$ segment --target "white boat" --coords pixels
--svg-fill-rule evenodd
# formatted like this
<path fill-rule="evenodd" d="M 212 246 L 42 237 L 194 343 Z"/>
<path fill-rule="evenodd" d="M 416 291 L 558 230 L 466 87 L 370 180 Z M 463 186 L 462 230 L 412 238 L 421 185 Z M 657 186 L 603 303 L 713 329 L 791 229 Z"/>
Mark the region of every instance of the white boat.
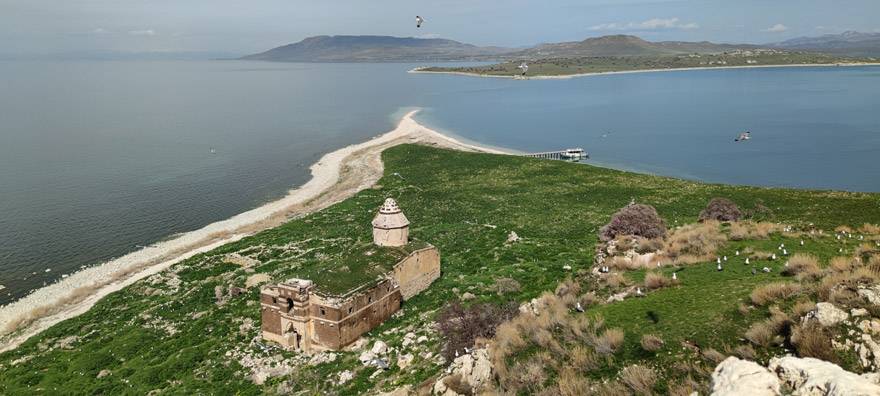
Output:
<path fill-rule="evenodd" d="M 578 160 L 583 158 L 587 158 L 589 157 L 583 148 L 570 148 L 561 152 L 561 156 L 566 159 Z"/>

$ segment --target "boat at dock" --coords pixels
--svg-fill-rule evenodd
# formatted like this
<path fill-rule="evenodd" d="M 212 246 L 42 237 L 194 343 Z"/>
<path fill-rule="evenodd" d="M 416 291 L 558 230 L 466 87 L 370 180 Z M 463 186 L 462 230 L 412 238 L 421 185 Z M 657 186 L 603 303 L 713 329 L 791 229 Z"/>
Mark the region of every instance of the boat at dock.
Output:
<path fill-rule="evenodd" d="M 568 148 L 568 149 L 556 151 L 525 154 L 524 156 L 533 158 L 550 159 L 562 160 L 577 161 L 589 158 L 589 154 L 582 148 Z"/>

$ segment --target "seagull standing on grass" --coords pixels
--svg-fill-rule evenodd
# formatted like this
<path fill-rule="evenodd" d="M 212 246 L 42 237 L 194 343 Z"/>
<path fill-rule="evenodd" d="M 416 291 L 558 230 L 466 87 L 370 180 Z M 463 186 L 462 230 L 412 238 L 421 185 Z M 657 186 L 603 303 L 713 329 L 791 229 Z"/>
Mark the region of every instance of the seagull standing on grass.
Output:
<path fill-rule="evenodd" d="M 580 302 L 579 301 L 576 305 L 576 310 L 579 312 L 584 312 L 584 310 Z"/>
<path fill-rule="evenodd" d="M 673 280 L 677 280 L 677 277 L 676 272 L 673 272 L 672 277 Z"/>
<path fill-rule="evenodd" d="M 416 18 L 417 28 L 420 28 L 422 24 L 425 20 L 420 16 L 417 15 Z"/>
<path fill-rule="evenodd" d="M 771 260 L 776 260 L 777 257 L 775 253 L 773 255 L 772 253 Z"/>
<path fill-rule="evenodd" d="M 748 264 L 746 265 L 750 264 L 750 260 L 748 256 L 745 260 L 745 264 Z"/>

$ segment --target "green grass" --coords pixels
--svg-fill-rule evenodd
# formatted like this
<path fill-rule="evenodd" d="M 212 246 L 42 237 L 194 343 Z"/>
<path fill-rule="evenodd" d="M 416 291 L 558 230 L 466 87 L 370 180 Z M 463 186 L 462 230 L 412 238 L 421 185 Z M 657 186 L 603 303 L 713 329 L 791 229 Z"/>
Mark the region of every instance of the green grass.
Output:
<path fill-rule="evenodd" d="M 529 61 L 528 76 L 559 76 L 579 74 L 662 69 L 677 69 L 682 68 L 778 65 L 795 65 L 808 64 L 831 65 L 842 63 L 865 62 L 877 62 L 873 59 L 835 56 L 813 53 L 788 52 L 784 53 L 775 52 L 748 56 L 736 54 L 717 54 L 683 55 L 631 56 L 565 58 L 552 58 Z M 518 67 L 521 63 L 521 59 L 492 65 L 468 67 L 429 67 L 421 70 L 439 72 L 459 72 L 483 75 L 510 76 L 518 75 L 522 72 Z"/>
<path fill-rule="evenodd" d="M 442 275 L 429 290 L 404 303 L 403 315 L 391 319 L 368 335 L 399 349 L 405 331 L 385 332 L 407 328 L 430 336 L 425 350 L 439 352 L 441 343 L 431 326 L 436 311 L 466 291 L 476 295 L 479 302 L 525 301 L 555 288 L 558 282 L 571 274 L 563 265 L 581 271 L 591 266 L 599 227 L 632 198 L 654 206 L 670 225 L 692 222 L 711 197 L 724 196 L 749 209 L 760 201 L 774 211 L 776 221 L 802 225 L 812 223 L 827 230 L 842 224 L 880 223 L 880 197 L 876 194 L 788 190 L 705 184 L 560 162 L 515 157 L 457 152 L 406 144 L 385 151 L 386 175 L 377 188 L 366 190 L 339 204 L 193 258 L 104 298 L 89 312 L 56 325 L 14 350 L 0 354 L 0 394 L 64 393 L 69 394 L 145 394 L 156 389 L 162 394 L 257 394 L 282 386 L 311 393 L 359 394 L 371 389 L 390 389 L 403 384 L 419 384 L 444 370 L 435 361 L 418 356 L 409 370 L 392 370 L 371 378 L 372 371 L 359 365 L 356 353 L 344 352 L 334 363 L 297 370 L 290 377 L 274 378 L 261 387 L 250 381 L 240 359 L 225 356 L 230 351 L 261 357 L 296 358 L 291 352 L 275 350 L 264 351 L 250 341 L 258 335 L 259 317 L 256 288 L 219 306 L 214 301 L 215 286 L 243 285 L 250 272 L 222 260 L 226 253 L 237 252 L 262 260 L 255 270 L 281 280 L 296 277 L 319 277 L 327 283 L 339 278 L 339 291 L 357 283 L 376 262 L 351 260 L 364 252 L 372 239 L 369 222 L 385 198 L 394 196 L 412 223 L 411 236 L 434 245 L 442 252 Z M 732 263 L 719 275 L 710 264 L 693 266 L 680 273 L 684 286 L 589 311 L 626 330 L 627 344 L 618 359 L 622 362 L 645 358 L 634 348 L 639 333 L 652 331 L 673 339 L 691 339 L 710 344 L 727 342 L 747 321 L 736 318 L 735 305 L 756 283 L 769 281 L 778 275 L 752 276 L 748 269 Z M 492 290 L 496 278 L 513 278 L 522 285 L 521 291 L 499 295 Z M 338 384 L 337 373 L 352 369 L 356 378 L 345 385 Z M 70 350 L 53 346 L 68 335 L 77 337 Z M 513 245 L 504 244 L 510 230 L 524 238 Z M 816 245 L 817 254 L 826 259 L 837 252 Z M 646 322 L 646 311 L 656 311 L 659 323 Z M 258 328 L 242 327 L 246 319 L 254 322 Z M 738 244 L 732 243 L 725 250 L 729 257 Z M 779 241 L 771 240 L 764 249 L 769 250 Z M 96 378 L 105 368 L 113 374 Z"/>

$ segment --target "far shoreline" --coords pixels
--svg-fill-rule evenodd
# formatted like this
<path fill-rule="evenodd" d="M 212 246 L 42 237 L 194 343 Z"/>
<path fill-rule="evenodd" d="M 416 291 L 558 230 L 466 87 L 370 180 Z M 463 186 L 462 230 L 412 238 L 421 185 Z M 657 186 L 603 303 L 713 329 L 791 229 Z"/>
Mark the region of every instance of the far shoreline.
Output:
<path fill-rule="evenodd" d="M 718 70 L 741 69 L 780 68 L 821 67 L 835 68 L 838 67 L 858 67 L 867 66 L 869 67 L 880 66 L 880 62 L 873 63 L 847 63 L 825 64 L 799 64 L 777 65 L 745 65 L 731 66 L 674 68 L 662 69 L 650 69 L 615 71 L 582 73 L 559 75 L 539 75 L 522 77 L 517 75 L 499 75 L 452 71 L 436 71 L 422 70 L 431 66 L 413 68 L 407 73 L 418 74 L 443 74 L 485 78 L 496 78 L 516 80 L 552 80 L 611 75 L 665 72 L 675 72 L 699 70 Z"/>

